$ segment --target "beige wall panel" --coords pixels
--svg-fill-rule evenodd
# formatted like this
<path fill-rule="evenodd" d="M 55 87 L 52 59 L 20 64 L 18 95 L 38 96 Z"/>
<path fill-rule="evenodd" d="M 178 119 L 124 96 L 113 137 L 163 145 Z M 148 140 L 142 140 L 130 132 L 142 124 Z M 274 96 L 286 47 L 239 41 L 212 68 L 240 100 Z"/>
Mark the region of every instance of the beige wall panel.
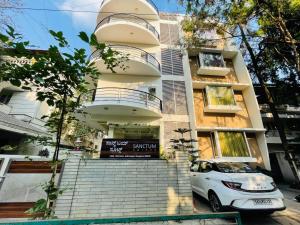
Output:
<path fill-rule="evenodd" d="M 250 136 L 252 137 L 247 137 L 247 139 L 250 150 L 252 157 L 253 157 L 257 159 L 257 164 L 262 167 L 264 168 L 265 166 L 264 167 L 264 162 L 262 157 L 261 152 L 260 150 L 255 136 L 254 137 Z"/>
<path fill-rule="evenodd" d="M 210 134 L 206 132 L 204 133 L 200 133 L 199 132 L 197 140 L 198 138 L 199 151 L 199 155 L 200 159 L 204 159 L 206 160 L 214 158 L 213 151 L 213 144 L 211 140 L 210 135 Z"/>
<path fill-rule="evenodd" d="M 239 82 L 235 72 L 234 69 L 232 60 L 226 59 L 225 58 L 226 66 L 226 67 L 230 68 L 230 73 L 229 73 L 225 76 L 221 76 L 203 75 L 197 75 L 198 66 L 197 59 L 196 57 L 191 57 L 189 58 L 191 71 L 192 79 L 195 81 L 199 81 L 216 82 L 233 83 L 237 83 Z"/>
<path fill-rule="evenodd" d="M 235 94 L 235 98 L 237 103 L 242 109 L 242 110 L 235 114 L 230 114 L 224 113 L 226 114 L 216 113 L 204 113 L 203 109 L 204 107 L 203 97 L 202 90 L 196 89 L 194 89 L 194 101 L 196 122 L 196 126 L 199 127 L 218 127 L 241 128 L 252 128 L 252 126 L 243 98 L 242 94 Z"/>

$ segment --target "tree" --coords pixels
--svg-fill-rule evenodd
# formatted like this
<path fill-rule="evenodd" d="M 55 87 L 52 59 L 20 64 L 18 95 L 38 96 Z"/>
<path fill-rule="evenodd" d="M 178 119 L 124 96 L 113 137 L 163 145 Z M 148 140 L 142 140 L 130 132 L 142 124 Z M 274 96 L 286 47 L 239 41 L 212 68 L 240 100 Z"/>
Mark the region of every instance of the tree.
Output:
<path fill-rule="evenodd" d="M 54 108 L 52 115 L 48 122 L 49 127 L 56 133 L 55 144 L 55 149 L 52 160 L 53 167 L 51 179 L 44 188 L 47 194 L 47 199 L 39 201 L 35 209 L 39 211 L 44 209 L 44 217 L 48 217 L 52 215 L 52 209 L 53 203 L 57 197 L 61 192 L 55 183 L 56 172 L 59 161 L 59 157 L 60 145 L 64 122 L 69 122 L 74 118 L 74 114 L 81 106 L 80 101 L 77 99 L 80 93 L 86 93 L 88 90 L 88 86 L 95 86 L 98 78 L 100 74 L 95 66 L 95 63 L 90 61 L 86 54 L 86 50 L 82 48 L 75 48 L 70 50 L 71 47 L 61 31 L 57 32 L 50 30 L 50 33 L 58 43 L 57 45 L 52 45 L 45 51 L 34 51 L 28 50 L 30 43 L 23 40 L 21 35 L 16 33 L 12 27 L 8 26 L 6 34 L 0 34 L 0 40 L 4 45 L 0 52 L 1 56 L 3 55 L 20 58 L 34 59 L 34 63 L 21 65 L 8 61 L 1 61 L 0 66 L 0 79 L 4 81 L 8 81 L 12 84 L 25 90 L 36 92 L 37 101 L 45 101 L 50 106 Z M 113 70 L 115 66 L 122 66 L 122 61 L 126 59 L 119 53 L 102 43 L 98 43 L 96 36 L 93 34 L 89 36 L 85 32 L 80 32 L 79 36 L 81 40 L 90 45 L 99 52 L 99 55 L 107 66 L 107 68 Z M 88 75 L 90 82 L 86 82 L 85 75 Z"/>
<path fill-rule="evenodd" d="M 279 74 L 285 76 L 287 74 L 282 74 L 283 68 L 287 71 L 298 71 L 299 45 L 299 30 L 290 31 L 291 25 L 287 26 L 287 22 L 289 13 L 282 13 L 284 8 L 285 11 L 293 8 L 293 15 L 299 15 L 299 5 L 296 0 L 285 1 L 281 0 L 221 0 L 198 0 L 194 1 L 186 0 L 179 0 L 180 4 L 185 5 L 189 16 L 183 27 L 188 34 L 187 45 L 193 46 L 202 44 L 208 40 L 198 41 L 202 39 L 198 32 L 204 29 L 215 28 L 221 36 L 219 39 L 207 41 L 219 41 L 231 39 L 246 49 L 245 59 L 248 63 L 248 67 L 258 81 L 269 106 L 270 110 L 273 115 L 274 122 L 280 136 L 283 148 L 294 175 L 297 183 L 300 183 L 300 179 L 298 174 L 294 156 L 288 144 L 283 123 L 280 119 L 276 107 L 276 103 L 266 84 L 269 78 L 272 77 L 278 80 Z M 285 56 L 271 45 L 266 48 L 262 48 L 262 44 L 270 43 L 270 41 L 279 45 L 285 44 L 289 46 L 290 50 Z M 269 34 L 271 30 L 278 30 L 281 38 L 275 38 Z M 290 60 L 285 64 L 278 65 L 278 61 L 286 61 L 287 55 Z M 294 79 L 294 86 L 298 87 L 297 81 Z M 277 61 L 272 57 L 276 52 Z M 275 71 L 275 74 L 269 74 Z M 295 34 L 294 38 L 292 34 Z"/>

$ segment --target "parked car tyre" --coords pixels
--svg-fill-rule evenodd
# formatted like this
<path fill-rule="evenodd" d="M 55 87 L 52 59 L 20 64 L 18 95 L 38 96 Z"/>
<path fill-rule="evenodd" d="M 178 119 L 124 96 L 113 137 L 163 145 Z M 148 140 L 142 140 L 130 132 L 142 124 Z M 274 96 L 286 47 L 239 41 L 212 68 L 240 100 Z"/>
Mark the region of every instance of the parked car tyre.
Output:
<path fill-rule="evenodd" d="M 211 208 L 213 212 L 221 212 L 223 209 L 223 207 L 218 197 L 214 192 L 210 192 L 209 195 L 209 203 Z"/>

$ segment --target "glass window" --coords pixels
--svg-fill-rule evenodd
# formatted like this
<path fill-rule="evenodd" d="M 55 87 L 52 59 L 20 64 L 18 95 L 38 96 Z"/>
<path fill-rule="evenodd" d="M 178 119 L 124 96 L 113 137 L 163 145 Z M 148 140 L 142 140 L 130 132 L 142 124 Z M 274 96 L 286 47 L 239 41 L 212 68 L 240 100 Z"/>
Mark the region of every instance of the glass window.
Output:
<path fill-rule="evenodd" d="M 214 67 L 225 67 L 225 63 L 223 57 L 220 53 L 200 53 L 200 58 L 201 66 Z"/>
<path fill-rule="evenodd" d="M 220 163 L 216 163 L 216 165 L 220 172 L 227 173 L 256 173 L 257 171 L 253 169 L 248 165 L 244 163 L 232 162 L 222 162 Z"/>
<path fill-rule="evenodd" d="M 221 151 L 222 156 L 225 157 L 250 157 L 250 155 L 246 141 L 242 132 L 218 132 L 219 140 Z"/>
<path fill-rule="evenodd" d="M 198 172 L 199 168 L 199 162 L 195 162 L 197 163 L 193 163 L 190 168 L 190 171 L 194 172 Z"/>
<path fill-rule="evenodd" d="M 236 105 L 235 99 L 234 98 L 234 94 L 231 88 L 231 87 L 210 86 L 207 86 L 206 89 L 207 99 L 209 104 L 212 105 Z"/>
<path fill-rule="evenodd" d="M 202 162 L 200 162 L 199 172 L 206 173 L 206 172 L 210 172 L 212 169 L 212 164 L 208 162 L 204 161 Z"/>

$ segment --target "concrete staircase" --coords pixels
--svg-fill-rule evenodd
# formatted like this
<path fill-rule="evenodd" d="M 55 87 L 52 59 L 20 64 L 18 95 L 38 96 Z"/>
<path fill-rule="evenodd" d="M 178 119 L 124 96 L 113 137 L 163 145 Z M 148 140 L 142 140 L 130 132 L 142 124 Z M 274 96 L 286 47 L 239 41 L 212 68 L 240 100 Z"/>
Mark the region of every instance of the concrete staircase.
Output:
<path fill-rule="evenodd" d="M 75 218 L 98 217 L 117 217 L 132 216 L 186 214 L 192 213 L 193 209 L 192 204 L 192 195 L 188 168 L 187 159 L 184 153 L 177 153 L 176 161 L 168 162 L 165 160 L 83 160 L 78 157 L 73 157 L 67 161 L 62 175 L 61 184 L 61 188 L 68 188 L 59 198 L 56 203 L 55 215 L 59 218 Z"/>

